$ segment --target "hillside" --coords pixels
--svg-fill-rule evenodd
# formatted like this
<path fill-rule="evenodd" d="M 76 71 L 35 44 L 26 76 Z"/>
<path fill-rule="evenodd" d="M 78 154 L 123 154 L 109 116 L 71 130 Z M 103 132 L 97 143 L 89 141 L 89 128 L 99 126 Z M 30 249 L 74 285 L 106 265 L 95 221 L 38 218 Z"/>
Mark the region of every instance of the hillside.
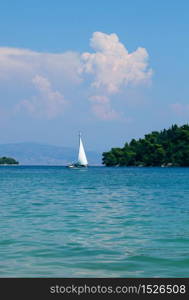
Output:
<path fill-rule="evenodd" d="M 130 143 L 125 143 L 124 148 L 113 148 L 108 152 L 103 152 L 103 163 L 107 166 L 189 166 L 189 125 L 187 124 L 180 127 L 174 124 L 171 128 L 162 130 L 161 132 L 154 131 L 149 134 L 146 134 L 144 138 L 138 140 L 132 139 Z"/>
<path fill-rule="evenodd" d="M 34 143 L 16 143 L 12 144 L 0 144 L 0 157 L 3 156 L 13 157 L 18 160 L 20 164 L 31 165 L 64 165 L 71 162 L 75 161 L 77 158 L 77 149 L 50 145 L 46 145 Z M 93 151 L 86 151 L 86 152 L 90 165 L 96 165 L 101 164 L 101 154 Z"/>

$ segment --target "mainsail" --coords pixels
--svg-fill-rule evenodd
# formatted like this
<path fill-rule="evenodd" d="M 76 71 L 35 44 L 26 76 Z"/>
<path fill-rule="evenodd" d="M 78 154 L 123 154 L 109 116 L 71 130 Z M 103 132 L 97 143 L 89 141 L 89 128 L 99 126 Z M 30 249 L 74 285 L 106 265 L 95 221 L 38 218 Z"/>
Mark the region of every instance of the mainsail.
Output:
<path fill-rule="evenodd" d="M 79 135 L 79 147 L 78 160 L 78 164 L 82 166 L 87 166 L 88 164 L 88 163 L 85 152 L 82 141 L 81 136 L 81 132 Z"/>

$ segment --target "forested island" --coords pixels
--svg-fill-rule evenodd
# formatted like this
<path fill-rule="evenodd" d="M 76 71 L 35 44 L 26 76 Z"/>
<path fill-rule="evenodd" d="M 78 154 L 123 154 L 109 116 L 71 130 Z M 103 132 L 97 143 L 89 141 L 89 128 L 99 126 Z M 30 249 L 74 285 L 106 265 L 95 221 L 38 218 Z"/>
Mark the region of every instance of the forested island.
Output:
<path fill-rule="evenodd" d="M 20 163 L 14 159 L 15 158 L 5 157 L 0 157 L 0 165 L 17 165 Z"/>
<path fill-rule="evenodd" d="M 108 152 L 104 152 L 102 161 L 104 165 L 109 166 L 160 166 L 164 167 L 169 166 L 189 166 L 189 125 L 187 124 L 182 126 L 173 125 L 171 128 L 162 130 L 161 132 L 154 131 L 149 134 L 146 134 L 144 138 L 136 140 L 132 139 L 130 143 L 125 143 L 124 148 L 113 148 Z"/>

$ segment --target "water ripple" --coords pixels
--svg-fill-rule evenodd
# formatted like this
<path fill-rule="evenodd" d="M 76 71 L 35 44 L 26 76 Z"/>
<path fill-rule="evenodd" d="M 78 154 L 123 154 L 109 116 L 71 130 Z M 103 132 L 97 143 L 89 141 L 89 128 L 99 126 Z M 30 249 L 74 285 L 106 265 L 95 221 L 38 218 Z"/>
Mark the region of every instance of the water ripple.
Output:
<path fill-rule="evenodd" d="M 1 232 L 0 247 L 0 277 L 7 277 L 145 277 L 188 277 L 189 267 L 188 251 L 189 239 L 189 168 L 108 168 L 96 167 L 80 172 L 69 170 L 63 167 L 28 167 L 20 166 L 15 168 L 7 167 L 0 167 L 0 209 L 1 215 L 0 228 Z"/>

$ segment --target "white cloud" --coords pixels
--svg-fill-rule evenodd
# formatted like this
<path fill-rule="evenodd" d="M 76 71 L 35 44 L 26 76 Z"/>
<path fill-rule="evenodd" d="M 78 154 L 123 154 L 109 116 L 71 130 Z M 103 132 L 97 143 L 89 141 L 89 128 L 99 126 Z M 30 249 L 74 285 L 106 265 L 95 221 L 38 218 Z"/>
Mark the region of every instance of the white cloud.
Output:
<path fill-rule="evenodd" d="M 40 74 L 56 81 L 62 80 L 62 82 L 65 80 L 76 84 L 81 82 L 81 75 L 80 77 L 81 70 L 81 66 L 80 55 L 75 52 L 68 52 L 56 54 L 52 53 L 47 53 L 37 52 L 30 50 L 24 49 L 10 48 L 0 47 L 0 79 L 12 80 L 12 78 L 19 78 L 31 80 L 35 75 Z"/>
<path fill-rule="evenodd" d="M 21 100 L 18 104 L 13 103 L 14 113 L 22 112 L 24 108 L 33 116 L 38 116 L 44 118 L 54 118 L 64 112 L 66 102 L 63 95 L 64 88 L 76 86 L 82 81 L 81 74 L 81 62 L 79 53 L 67 52 L 58 54 L 37 52 L 25 49 L 9 48 L 2 47 L 0 50 L 0 76 L 1 84 L 7 85 L 15 88 L 15 95 L 19 88 L 20 89 L 19 94 L 21 94 L 23 89 L 23 95 L 26 94 L 26 100 Z M 54 90 L 53 86 L 57 86 L 59 91 Z"/>
<path fill-rule="evenodd" d="M 148 69 L 148 54 L 145 48 L 139 48 L 135 51 L 129 54 L 128 51 L 125 47 L 119 40 L 118 36 L 114 33 L 109 35 L 101 32 L 94 32 L 91 41 L 91 47 L 96 51 L 93 53 L 83 53 L 82 58 L 84 63 L 83 66 L 83 71 L 88 74 L 91 74 L 95 77 L 91 85 L 97 89 L 101 89 L 107 93 L 111 94 L 116 93 L 120 91 L 121 87 L 126 86 L 129 84 L 134 84 L 141 83 L 149 79 L 152 75 L 152 71 Z"/>
<path fill-rule="evenodd" d="M 66 102 L 63 95 L 59 92 L 53 90 L 50 82 L 47 78 L 37 75 L 33 78 L 32 82 L 37 90 L 38 94 L 38 95 L 33 97 L 29 100 L 25 100 L 20 103 L 19 105 L 19 109 L 23 108 L 33 115 L 41 116 L 45 116 L 50 119 L 62 114 L 65 110 Z"/>
<path fill-rule="evenodd" d="M 94 32 L 90 44 L 94 51 L 93 53 L 78 53 L 69 51 L 64 53 L 45 53 L 24 49 L 0 47 L 0 83 L 3 83 L 16 89 L 21 88 L 25 93 L 28 88 L 28 95 L 23 96 L 26 100 L 20 102 L 16 107 L 25 108 L 33 115 L 38 115 L 42 117 L 53 118 L 62 113 L 65 109 L 66 102 L 63 95 L 67 98 L 71 99 L 70 94 L 76 94 L 74 89 L 83 81 L 83 95 L 87 89 L 93 113 L 98 117 L 105 120 L 109 120 L 118 118 L 118 114 L 112 107 L 112 95 L 118 93 L 123 88 L 128 86 L 146 82 L 150 79 L 152 72 L 148 67 L 148 54 L 145 48 L 138 48 L 135 52 L 129 53 L 125 46 L 120 42 L 118 37 L 115 33 L 107 34 L 100 32 Z"/>

